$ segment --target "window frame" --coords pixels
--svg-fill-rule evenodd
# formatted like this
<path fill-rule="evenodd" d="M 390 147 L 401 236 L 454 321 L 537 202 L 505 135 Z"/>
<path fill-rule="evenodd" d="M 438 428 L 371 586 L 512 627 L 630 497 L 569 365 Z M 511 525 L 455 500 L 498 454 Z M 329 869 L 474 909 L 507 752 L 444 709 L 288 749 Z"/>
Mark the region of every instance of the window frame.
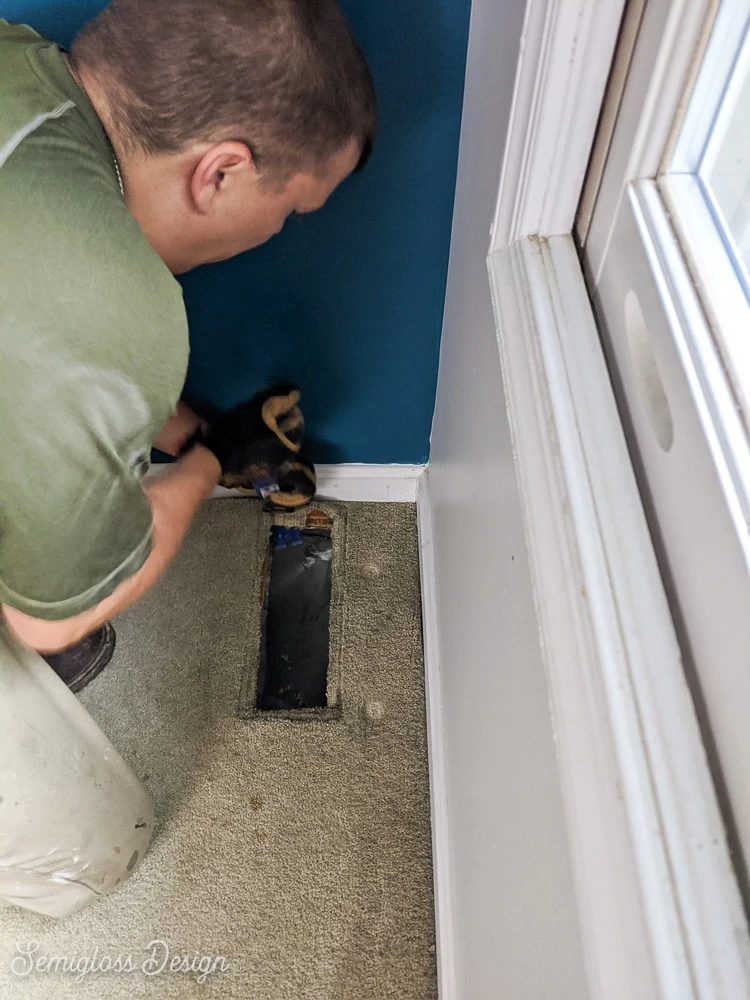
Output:
<path fill-rule="evenodd" d="M 576 158 L 558 173 L 565 148 L 577 151 L 587 133 L 589 155 L 594 147 L 594 127 L 589 133 L 591 92 L 582 81 L 599 71 L 596 45 L 581 32 L 570 46 L 570 24 L 598 4 L 528 0 L 529 24 L 546 8 L 545 32 L 526 41 L 533 67 L 522 54 L 489 258 L 497 330 L 542 641 L 545 652 L 592 998 L 623 996 L 677 1000 L 750 995 L 750 938 L 701 738 L 679 655 L 674 655 L 674 632 L 630 459 L 623 457 L 624 433 L 604 366 L 592 306 L 571 233 L 582 189 L 574 180 L 582 165 Z M 712 0 L 648 0 L 642 23 L 650 29 L 637 40 L 603 175 L 597 175 L 597 203 L 610 203 L 612 220 L 630 182 L 644 177 L 651 193 L 680 99 L 695 69 L 695 54 L 705 38 Z M 596 277 L 612 234 L 599 216 L 591 219 L 588 278 Z M 640 736 L 626 739 L 629 695 L 639 720 Z M 561 146 L 561 108 L 575 107 L 578 100 L 586 112 L 566 118 Z M 639 839 L 644 828 L 662 829 L 657 842 Z M 669 864 L 654 881 L 662 845 Z M 615 679 L 624 657 L 630 672 Z M 626 758 L 632 748 L 645 770 Z M 626 702 L 605 694 L 627 691 Z M 707 830 L 722 831 L 706 840 Z"/>

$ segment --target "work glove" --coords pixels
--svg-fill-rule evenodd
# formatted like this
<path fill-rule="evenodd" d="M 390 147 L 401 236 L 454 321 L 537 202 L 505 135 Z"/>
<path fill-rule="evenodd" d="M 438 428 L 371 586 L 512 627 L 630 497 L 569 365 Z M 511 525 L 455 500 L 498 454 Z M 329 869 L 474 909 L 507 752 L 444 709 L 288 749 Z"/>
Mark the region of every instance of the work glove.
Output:
<path fill-rule="evenodd" d="M 283 383 L 258 393 L 248 401 L 240 404 L 218 418 L 207 433 L 197 432 L 183 451 L 198 441 L 215 454 L 222 470 L 219 485 L 262 498 L 270 509 L 285 511 L 294 510 L 312 501 L 316 488 L 316 476 L 313 464 L 300 450 L 304 434 L 304 420 L 298 405 L 301 391 L 293 384 Z"/>

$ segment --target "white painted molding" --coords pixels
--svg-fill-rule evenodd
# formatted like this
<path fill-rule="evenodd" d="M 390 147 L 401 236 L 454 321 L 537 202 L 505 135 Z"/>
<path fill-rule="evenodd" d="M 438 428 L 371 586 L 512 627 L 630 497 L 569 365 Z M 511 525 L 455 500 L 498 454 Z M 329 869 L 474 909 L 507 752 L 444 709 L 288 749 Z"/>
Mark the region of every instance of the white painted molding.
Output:
<path fill-rule="evenodd" d="M 446 769 L 445 758 L 442 691 L 438 620 L 438 606 L 433 545 L 433 525 L 429 486 L 429 469 L 419 480 L 417 494 L 417 509 L 422 608 L 430 795 L 438 980 L 439 1000 L 457 1000 L 455 951 L 454 910 L 452 901 Z"/>
<path fill-rule="evenodd" d="M 353 464 L 316 465 L 318 481 L 317 497 L 324 499 L 358 502 L 417 502 L 417 484 L 426 467 L 422 465 L 373 465 Z M 236 490 L 216 487 L 211 498 L 221 498 L 244 495 Z M 147 477 L 158 475 L 170 466 L 166 465 L 152 465 Z"/>
<path fill-rule="evenodd" d="M 490 272 L 516 462 L 550 692 L 585 952 L 592 1000 L 737 1000 L 750 996 L 750 941 L 709 770 L 672 623 L 585 286 L 571 236 L 522 240 L 489 258 Z"/>
<path fill-rule="evenodd" d="M 497 251 L 522 236 L 566 234 L 571 231 L 580 196 L 622 16 L 624 0 L 527 0 L 526 18 L 519 57 L 509 129 L 491 238 L 491 252 Z"/>
<path fill-rule="evenodd" d="M 712 16 L 720 0 L 647 0 L 618 111 L 616 127 L 613 132 L 588 232 L 585 250 L 588 268 L 594 285 L 598 282 L 611 237 L 621 197 L 628 183 L 636 179 L 653 178 L 659 173 L 669 155 L 685 93 L 691 79 L 697 71 L 704 43 L 710 32 Z"/>
<path fill-rule="evenodd" d="M 416 502 L 418 483 L 426 468 L 422 465 L 388 465 L 341 464 L 337 465 L 320 465 L 316 467 L 318 478 L 318 495 L 325 499 L 336 499 L 344 501 L 377 502 Z"/>

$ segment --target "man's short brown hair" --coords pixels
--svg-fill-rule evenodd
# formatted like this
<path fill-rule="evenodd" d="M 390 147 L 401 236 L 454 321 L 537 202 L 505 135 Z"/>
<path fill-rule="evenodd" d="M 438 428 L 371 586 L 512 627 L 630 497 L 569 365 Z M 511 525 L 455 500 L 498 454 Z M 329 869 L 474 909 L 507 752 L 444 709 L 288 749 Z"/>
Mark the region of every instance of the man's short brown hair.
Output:
<path fill-rule="evenodd" d="M 70 55 L 74 66 L 92 75 L 105 94 L 119 140 L 129 149 L 150 154 L 179 152 L 195 142 L 242 141 L 249 147 L 260 172 L 280 183 L 301 170 L 318 171 L 332 155 L 353 140 L 361 143 L 362 163 L 367 157 L 375 134 L 377 110 L 374 85 L 368 66 L 335 0 L 114 0 L 73 39 Z"/>

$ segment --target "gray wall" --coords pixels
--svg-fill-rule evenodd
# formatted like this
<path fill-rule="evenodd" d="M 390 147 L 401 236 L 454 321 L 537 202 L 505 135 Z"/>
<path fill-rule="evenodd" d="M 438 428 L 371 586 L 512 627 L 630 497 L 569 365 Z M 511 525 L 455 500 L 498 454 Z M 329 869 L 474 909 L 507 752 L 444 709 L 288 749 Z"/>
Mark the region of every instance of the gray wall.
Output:
<path fill-rule="evenodd" d="M 584 1000 L 587 995 L 544 669 L 541 656 L 506 414 L 486 265 L 486 257 L 508 122 L 525 6 L 518 0 L 473 0 L 455 208 L 429 474 L 437 590 L 456 969 L 458 1000 Z"/>

